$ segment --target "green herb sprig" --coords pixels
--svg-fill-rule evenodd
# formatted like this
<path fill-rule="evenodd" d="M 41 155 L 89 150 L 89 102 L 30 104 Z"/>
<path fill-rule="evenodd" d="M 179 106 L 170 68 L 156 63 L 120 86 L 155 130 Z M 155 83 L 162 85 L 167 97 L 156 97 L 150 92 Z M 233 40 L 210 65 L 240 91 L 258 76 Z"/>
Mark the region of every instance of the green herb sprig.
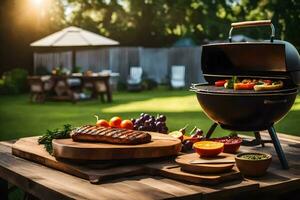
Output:
<path fill-rule="evenodd" d="M 55 139 L 61 139 L 68 138 L 70 137 L 70 133 L 72 130 L 72 126 L 69 124 L 67 124 L 63 126 L 63 129 L 61 129 L 47 130 L 45 135 L 41 136 L 38 140 L 39 144 L 43 144 L 44 146 L 44 147 L 49 154 L 51 154 L 53 153 L 52 140 Z"/>
<path fill-rule="evenodd" d="M 229 80 L 225 83 L 224 87 L 228 89 L 233 89 L 234 87 L 234 83 L 237 83 L 238 81 L 238 80 L 237 76 L 233 76 L 232 79 Z"/>

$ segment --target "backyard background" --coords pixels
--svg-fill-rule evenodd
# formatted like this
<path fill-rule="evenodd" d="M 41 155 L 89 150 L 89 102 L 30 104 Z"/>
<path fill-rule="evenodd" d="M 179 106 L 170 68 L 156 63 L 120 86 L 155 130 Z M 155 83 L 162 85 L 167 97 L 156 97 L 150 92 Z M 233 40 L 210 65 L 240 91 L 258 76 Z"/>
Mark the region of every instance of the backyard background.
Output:
<path fill-rule="evenodd" d="M 74 25 L 110 38 L 120 42 L 121 46 L 148 47 L 171 47 L 179 40 L 185 38 L 191 39 L 188 45 L 198 46 L 208 41 L 227 40 L 231 22 L 250 20 L 271 19 L 276 29 L 276 38 L 287 40 L 297 47 L 300 48 L 300 29 L 298 28 L 300 19 L 300 2 L 295 0 L 220 0 L 216 1 L 210 0 L 127 0 L 10 0 L 0 0 L 0 42 L 1 46 L 0 73 L 16 67 L 27 69 L 31 74 L 33 70 L 33 49 L 29 47 L 30 43 L 70 25 Z M 244 34 L 252 38 L 268 39 L 270 35 L 269 27 L 235 30 L 233 34 Z"/>
<path fill-rule="evenodd" d="M 13 139 L 33 135 L 40 135 L 44 133 L 46 129 L 52 129 L 62 127 L 63 124 L 69 124 L 76 126 L 87 124 L 94 124 L 96 121 L 94 114 L 98 115 L 102 118 L 108 119 L 117 115 L 126 118 L 136 118 L 143 112 L 153 114 L 161 113 L 167 116 L 167 124 L 170 130 L 177 130 L 189 124 L 188 130 L 190 131 L 195 125 L 206 132 L 212 123 L 203 112 L 197 101 L 195 94 L 188 91 L 171 91 L 166 88 L 160 88 L 154 91 L 145 91 L 138 93 L 119 92 L 114 94 L 114 99 L 113 103 L 101 103 L 97 100 L 81 102 L 74 104 L 67 102 L 47 102 L 44 104 L 38 104 L 30 103 L 28 95 L 6 96 L 1 96 L 0 103 L 0 128 L 1 126 L 0 140 L 9 139 Z M 300 97 L 298 97 L 292 109 L 285 118 L 278 123 L 275 127 L 278 132 L 294 135 L 300 135 Z M 231 132 L 218 128 L 215 136 L 226 135 Z"/>
<path fill-rule="evenodd" d="M 300 50 L 300 29 L 298 28 L 300 20 L 300 2 L 295 0 L 222 0 L 218 1 L 204 0 L 110 0 L 0 0 L 0 77 L 0 140 L 12 139 L 26 136 L 43 134 L 46 130 L 60 127 L 64 124 L 69 123 L 75 126 L 95 122 L 94 114 L 98 114 L 102 118 L 109 118 L 116 115 L 126 118 L 138 117 L 141 112 L 147 112 L 151 114 L 163 113 L 168 117 L 167 123 L 170 130 L 176 130 L 189 123 L 190 128 L 197 126 L 207 132 L 211 122 L 205 115 L 198 104 L 195 95 L 188 91 L 188 85 L 192 82 L 203 81 L 201 72 L 200 59 L 201 45 L 209 42 L 226 41 L 231 22 L 250 20 L 271 19 L 276 29 L 276 38 L 289 41 Z M 132 93 L 122 90 L 113 93 L 114 102 L 110 104 L 95 100 L 82 102 L 75 104 L 68 102 L 47 102 L 43 104 L 30 103 L 26 78 L 28 74 L 33 74 L 38 66 L 50 69 L 58 66 L 47 66 L 29 45 L 34 41 L 54 32 L 71 25 L 80 27 L 120 42 L 120 47 L 95 50 L 93 54 L 100 57 L 96 63 L 89 59 L 88 52 L 78 52 L 78 63 L 83 70 L 90 69 L 97 71 L 104 69 L 109 69 L 123 73 L 120 81 L 124 82 L 130 66 L 139 65 L 158 83 L 167 84 L 163 79 L 169 75 L 170 65 L 184 64 L 189 72 L 186 89 L 175 91 L 164 85 L 150 91 L 143 91 L 139 93 Z M 286 117 L 276 125 L 277 131 L 295 135 L 300 135 L 300 98 L 298 97 L 292 109 Z M 237 30 L 233 34 L 242 34 L 255 39 L 268 39 L 270 34 L 269 27 Z M 126 62 L 125 57 L 113 58 L 109 56 L 116 53 L 116 48 L 123 50 L 130 49 L 136 52 L 134 62 Z M 229 133 L 218 128 L 217 134 L 222 135 Z M 149 60 L 145 59 L 145 55 L 155 55 Z M 164 69 L 163 74 L 153 69 Z M 34 60 L 40 64 L 34 67 Z M 155 61 L 155 65 L 151 67 L 150 62 Z M 68 62 L 62 64 L 67 68 Z M 168 58 L 173 53 L 172 59 Z"/>

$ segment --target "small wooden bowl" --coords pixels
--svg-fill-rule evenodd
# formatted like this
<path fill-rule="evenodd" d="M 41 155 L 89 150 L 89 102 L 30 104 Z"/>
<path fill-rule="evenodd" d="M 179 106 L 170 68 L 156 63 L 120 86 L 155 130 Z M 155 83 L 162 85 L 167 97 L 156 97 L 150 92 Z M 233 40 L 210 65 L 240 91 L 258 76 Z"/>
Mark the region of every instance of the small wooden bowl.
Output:
<path fill-rule="evenodd" d="M 223 152 L 225 153 L 229 153 L 234 154 L 237 152 L 240 147 L 243 140 L 242 139 L 242 138 L 235 136 L 234 137 L 228 136 L 224 136 L 226 137 L 217 138 L 213 138 L 208 140 L 224 143 L 224 148 Z"/>
<path fill-rule="evenodd" d="M 272 156 L 269 154 L 264 153 L 260 152 L 249 152 L 247 153 L 241 153 L 237 155 L 236 156 L 235 158 L 237 167 L 244 176 L 255 177 L 263 176 L 266 172 L 272 160 Z M 253 160 L 242 158 L 241 157 L 242 155 L 246 155 L 247 154 L 254 154 L 265 155 L 268 157 L 265 159 L 257 160 Z"/>

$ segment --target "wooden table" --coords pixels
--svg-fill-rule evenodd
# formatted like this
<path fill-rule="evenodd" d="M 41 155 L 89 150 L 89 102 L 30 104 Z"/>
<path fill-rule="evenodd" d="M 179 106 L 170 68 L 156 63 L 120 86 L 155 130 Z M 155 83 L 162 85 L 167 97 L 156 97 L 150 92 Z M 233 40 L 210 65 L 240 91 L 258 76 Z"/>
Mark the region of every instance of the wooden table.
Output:
<path fill-rule="evenodd" d="M 290 165 L 290 170 L 282 170 L 273 148 L 270 144 L 263 148 L 261 147 L 243 147 L 243 150 L 256 150 L 270 152 L 274 155 L 274 159 L 267 175 L 261 178 L 255 179 L 248 179 L 224 183 L 214 186 L 206 186 L 177 181 L 158 176 L 137 176 L 119 179 L 107 182 L 97 185 L 92 184 L 87 181 L 41 165 L 16 157 L 11 154 L 11 148 L 12 142 L 0 142 L 0 199 L 5 199 L 7 192 L 7 188 L 8 182 L 41 199 L 131 199 L 129 200 L 155 199 L 250 199 L 262 197 L 265 199 L 274 199 L 282 197 L 286 197 L 286 199 L 299 199 L 300 179 L 300 138 L 278 134 Z M 261 135 L 265 137 L 266 133 Z"/>
<path fill-rule="evenodd" d="M 99 94 L 101 97 L 101 99 L 104 103 L 104 95 L 106 95 L 107 99 L 108 102 L 112 102 L 112 92 L 109 83 L 110 75 L 106 75 L 88 76 L 85 75 L 79 76 L 70 75 L 72 76 L 51 75 L 51 80 L 53 81 L 53 85 L 52 89 L 53 93 L 56 93 L 55 90 L 59 82 L 61 82 L 65 85 L 64 89 L 67 93 L 64 95 L 57 95 L 51 98 L 58 100 L 70 100 L 74 102 L 77 101 L 77 100 L 74 94 L 77 90 L 77 92 L 81 92 L 84 88 L 86 84 L 90 84 L 91 86 L 92 93 L 91 97 L 94 98 L 98 97 Z M 70 86 L 69 85 L 67 81 L 69 79 L 80 79 L 81 83 L 75 90 L 74 87 Z M 105 90 L 99 91 L 97 88 L 97 84 L 99 84 L 99 83 L 103 84 Z"/>
<path fill-rule="evenodd" d="M 111 88 L 109 83 L 110 75 L 99 75 L 95 76 L 81 76 L 77 78 L 80 78 L 84 85 L 86 83 L 91 83 L 92 85 L 92 97 L 98 97 L 96 96 L 100 93 L 101 97 L 101 100 L 104 101 L 102 93 L 105 93 L 107 97 L 107 101 L 110 102 L 112 102 L 112 93 Z M 101 90 L 100 92 L 97 90 L 97 86 L 98 82 L 103 82 L 104 85 L 106 89 L 104 92 L 101 93 Z"/>

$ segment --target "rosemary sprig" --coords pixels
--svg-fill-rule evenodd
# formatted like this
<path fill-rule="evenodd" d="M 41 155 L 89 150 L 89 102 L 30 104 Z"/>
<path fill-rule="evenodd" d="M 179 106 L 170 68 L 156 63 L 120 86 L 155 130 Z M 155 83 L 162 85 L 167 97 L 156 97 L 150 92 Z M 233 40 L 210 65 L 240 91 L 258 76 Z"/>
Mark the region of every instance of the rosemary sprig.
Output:
<path fill-rule="evenodd" d="M 46 134 L 45 134 L 38 139 L 39 144 L 43 144 L 44 146 L 44 147 L 49 154 L 51 154 L 53 153 L 52 142 L 53 139 L 59 139 L 68 138 L 70 137 L 70 133 L 72 130 L 72 126 L 69 124 L 67 124 L 63 126 L 63 129 L 46 130 Z"/>

